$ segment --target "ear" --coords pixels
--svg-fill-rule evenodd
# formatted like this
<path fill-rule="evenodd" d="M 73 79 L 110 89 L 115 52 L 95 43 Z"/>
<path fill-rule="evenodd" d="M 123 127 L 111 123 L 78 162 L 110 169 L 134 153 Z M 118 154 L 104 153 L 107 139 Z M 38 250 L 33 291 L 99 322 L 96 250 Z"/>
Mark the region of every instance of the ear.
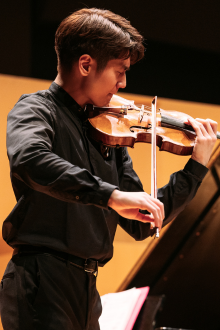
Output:
<path fill-rule="evenodd" d="M 88 76 L 94 64 L 94 59 L 90 56 L 91 55 L 86 54 L 82 55 L 79 59 L 79 70 L 82 76 Z"/>

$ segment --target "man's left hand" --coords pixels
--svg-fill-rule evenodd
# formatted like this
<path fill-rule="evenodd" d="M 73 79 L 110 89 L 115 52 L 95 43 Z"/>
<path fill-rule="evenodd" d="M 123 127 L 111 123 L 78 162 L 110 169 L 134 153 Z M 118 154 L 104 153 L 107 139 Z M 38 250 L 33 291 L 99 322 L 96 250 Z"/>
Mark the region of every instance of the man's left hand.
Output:
<path fill-rule="evenodd" d="M 196 134 L 195 144 L 191 158 L 195 160 L 205 166 L 206 166 L 209 160 L 214 146 L 217 139 L 216 134 L 217 136 L 217 122 L 214 121 L 210 119 L 206 119 L 206 120 L 198 118 L 195 119 L 189 118 L 187 124 L 189 124 L 193 127 Z"/>

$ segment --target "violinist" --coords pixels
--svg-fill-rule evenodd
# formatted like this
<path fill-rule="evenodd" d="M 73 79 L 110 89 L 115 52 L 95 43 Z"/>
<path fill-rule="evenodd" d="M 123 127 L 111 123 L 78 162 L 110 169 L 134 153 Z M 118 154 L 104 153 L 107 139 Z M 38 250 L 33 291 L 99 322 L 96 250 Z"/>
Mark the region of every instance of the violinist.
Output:
<path fill-rule="evenodd" d="M 18 202 L 3 224 L 3 238 L 14 250 L 13 256 L 8 265 L 3 278 L 0 295 L 1 303 L 1 317 L 4 330 L 47 330 L 51 329 L 80 330 L 84 329 L 99 330 L 98 319 L 101 313 L 100 298 L 96 288 L 97 267 L 104 266 L 113 256 L 113 241 L 117 224 L 136 240 L 143 240 L 150 235 L 150 223 L 154 223 L 159 229 L 180 213 L 194 196 L 201 182 L 208 170 L 206 166 L 216 139 L 217 123 L 211 120 L 190 120 L 188 124 L 192 125 L 197 135 L 196 141 L 192 156 L 183 169 L 173 174 L 166 186 L 158 190 L 158 199 L 154 198 L 144 192 L 141 182 L 132 167 L 132 162 L 126 148 L 110 148 L 108 157 L 103 153 L 103 148 L 88 135 L 87 114 L 85 110 L 87 104 L 103 107 L 109 103 L 113 95 L 126 86 L 126 72 L 133 64 L 144 57 L 143 38 L 129 21 L 109 11 L 92 8 L 86 8 L 75 12 L 62 21 L 56 32 L 55 45 L 58 61 L 58 73 L 56 79 L 47 90 L 28 95 L 23 95 L 8 115 L 7 140 L 7 148 L 10 165 L 12 185 Z"/>

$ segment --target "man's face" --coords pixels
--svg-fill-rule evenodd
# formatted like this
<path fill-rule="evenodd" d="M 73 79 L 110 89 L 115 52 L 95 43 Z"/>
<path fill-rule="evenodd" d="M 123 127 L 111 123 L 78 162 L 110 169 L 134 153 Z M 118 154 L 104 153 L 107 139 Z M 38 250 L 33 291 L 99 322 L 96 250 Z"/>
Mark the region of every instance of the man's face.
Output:
<path fill-rule="evenodd" d="M 116 94 L 119 88 L 126 88 L 126 72 L 130 67 L 130 58 L 126 59 L 114 59 L 109 61 L 106 66 L 102 71 L 97 71 L 97 64 L 95 60 L 95 65 L 92 68 L 87 80 L 85 87 L 85 91 L 87 95 L 88 99 L 88 103 L 90 103 L 96 106 L 102 107 L 108 105 L 113 95 Z"/>

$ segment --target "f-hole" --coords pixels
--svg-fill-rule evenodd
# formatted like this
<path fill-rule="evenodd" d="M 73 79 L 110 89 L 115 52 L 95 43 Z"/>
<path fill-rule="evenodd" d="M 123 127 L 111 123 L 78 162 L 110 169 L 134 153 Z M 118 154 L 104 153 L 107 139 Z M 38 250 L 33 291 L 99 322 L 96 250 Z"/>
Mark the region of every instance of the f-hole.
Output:
<path fill-rule="evenodd" d="M 135 131 L 139 131 L 140 132 L 142 130 L 145 132 L 150 129 L 151 129 L 151 124 L 149 124 L 148 127 L 139 126 L 135 125 L 130 127 L 130 130 L 133 134 Z"/>

